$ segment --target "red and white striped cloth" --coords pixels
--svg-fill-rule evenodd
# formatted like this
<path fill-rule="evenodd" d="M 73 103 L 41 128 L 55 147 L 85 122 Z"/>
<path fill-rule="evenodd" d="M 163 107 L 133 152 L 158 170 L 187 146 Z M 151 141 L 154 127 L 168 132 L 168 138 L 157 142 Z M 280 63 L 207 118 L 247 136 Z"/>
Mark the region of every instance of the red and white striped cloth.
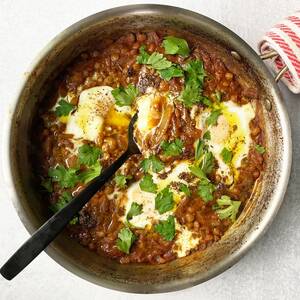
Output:
<path fill-rule="evenodd" d="M 262 54 L 266 53 L 270 51 L 274 50 L 280 55 L 272 59 L 271 66 L 276 73 L 280 70 L 286 65 L 288 67 L 288 71 L 284 73 L 282 80 L 288 87 L 293 93 L 300 93 L 300 10 L 294 14 L 283 20 L 266 33 L 259 45 L 259 49 Z"/>

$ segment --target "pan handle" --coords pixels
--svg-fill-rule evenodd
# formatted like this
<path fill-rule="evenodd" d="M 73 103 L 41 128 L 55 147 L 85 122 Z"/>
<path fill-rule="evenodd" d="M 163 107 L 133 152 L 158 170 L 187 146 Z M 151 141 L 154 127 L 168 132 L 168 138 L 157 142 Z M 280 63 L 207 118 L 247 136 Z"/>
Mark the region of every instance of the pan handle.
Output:
<path fill-rule="evenodd" d="M 266 52 L 260 55 L 260 57 L 262 60 L 266 60 L 278 57 L 279 55 L 276 51 L 272 50 L 268 52 Z M 275 77 L 275 82 L 279 82 L 279 80 L 283 77 L 284 73 L 288 71 L 288 66 L 284 64 L 282 68 L 278 70 L 278 71 Z"/>
<path fill-rule="evenodd" d="M 265 33 L 258 46 L 260 54 L 261 60 L 269 60 L 269 63 L 275 74 L 275 80 L 277 83 L 280 79 L 294 94 L 300 94 L 300 11 L 298 11 L 282 20 Z"/>

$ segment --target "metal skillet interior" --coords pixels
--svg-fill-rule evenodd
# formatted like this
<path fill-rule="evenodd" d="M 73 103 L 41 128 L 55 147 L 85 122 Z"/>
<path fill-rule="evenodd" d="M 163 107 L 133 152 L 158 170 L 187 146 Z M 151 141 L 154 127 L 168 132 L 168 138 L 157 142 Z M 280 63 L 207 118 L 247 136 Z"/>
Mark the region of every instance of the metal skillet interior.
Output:
<path fill-rule="evenodd" d="M 179 8 L 153 5 L 139 5 L 113 9 L 94 15 L 75 24 L 61 34 L 50 43 L 33 66 L 30 74 L 21 91 L 11 127 L 10 146 L 11 170 L 18 196 L 15 205 L 24 224 L 31 233 L 49 217 L 46 207 L 37 192 L 28 160 L 28 134 L 32 119 L 36 111 L 37 103 L 42 97 L 53 79 L 75 57 L 81 52 L 92 46 L 95 41 L 110 36 L 116 37 L 125 32 L 132 30 L 149 28 L 153 29 L 166 27 L 190 32 L 200 35 L 209 41 L 222 46 L 217 48 L 231 59 L 230 52 L 235 51 L 241 55 L 241 62 L 248 71 L 252 69 L 251 76 L 259 85 L 261 101 L 269 100 L 272 105 L 271 112 L 264 108 L 265 129 L 268 152 L 265 173 L 256 187 L 255 192 L 239 219 L 230 229 L 222 239 L 207 250 L 163 265 L 122 265 L 90 252 L 63 234 L 48 247 L 47 253 L 68 270 L 92 282 L 110 288 L 130 292 L 151 293 L 177 290 L 200 283 L 218 274 L 235 263 L 265 230 L 275 215 L 280 205 L 287 183 L 291 159 L 291 147 L 289 123 L 275 82 L 255 53 L 239 38 L 221 25 L 205 17 Z"/>

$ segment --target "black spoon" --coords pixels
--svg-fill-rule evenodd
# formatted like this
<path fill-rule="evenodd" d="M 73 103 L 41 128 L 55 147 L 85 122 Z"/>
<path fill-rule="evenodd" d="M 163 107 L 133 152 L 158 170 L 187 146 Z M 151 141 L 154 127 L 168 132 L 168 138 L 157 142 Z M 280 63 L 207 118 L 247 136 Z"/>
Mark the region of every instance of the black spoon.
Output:
<path fill-rule="evenodd" d="M 133 126 L 137 118 L 137 114 L 135 114 L 130 122 L 128 130 L 128 148 L 116 161 L 102 172 L 102 174 L 92 180 L 77 196 L 73 198 L 71 202 L 55 214 L 34 233 L 10 258 L 2 267 L 0 270 L 1 275 L 8 280 L 13 279 L 18 274 L 32 261 L 50 244 L 72 219 L 90 199 L 114 174 L 131 155 L 140 153 L 139 149 L 135 142 L 133 134 Z"/>

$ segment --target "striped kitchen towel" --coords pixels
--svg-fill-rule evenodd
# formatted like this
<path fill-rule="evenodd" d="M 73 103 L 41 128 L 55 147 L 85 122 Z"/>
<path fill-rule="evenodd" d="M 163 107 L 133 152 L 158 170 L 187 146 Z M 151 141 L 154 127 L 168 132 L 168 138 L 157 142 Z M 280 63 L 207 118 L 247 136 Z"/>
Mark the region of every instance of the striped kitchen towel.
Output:
<path fill-rule="evenodd" d="M 282 80 L 288 87 L 293 93 L 300 93 L 300 10 L 294 14 L 281 21 L 270 30 L 266 33 L 262 40 L 259 44 L 259 49 L 262 54 L 272 51 L 276 51 L 279 55 L 272 59 L 271 64 L 272 69 L 277 73 L 286 65 L 289 69 L 283 74 Z"/>

